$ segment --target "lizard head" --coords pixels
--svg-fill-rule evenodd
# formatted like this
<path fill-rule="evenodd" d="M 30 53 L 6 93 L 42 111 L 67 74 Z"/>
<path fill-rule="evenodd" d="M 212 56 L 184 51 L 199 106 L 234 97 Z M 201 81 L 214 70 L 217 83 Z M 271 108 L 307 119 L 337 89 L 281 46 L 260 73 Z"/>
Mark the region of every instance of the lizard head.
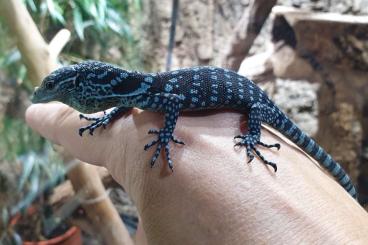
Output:
<path fill-rule="evenodd" d="M 95 61 L 86 61 L 77 64 L 60 68 L 48 75 L 42 82 L 40 87 L 36 88 L 31 99 L 32 103 L 44 103 L 52 101 L 58 101 L 68 105 L 83 113 L 91 113 L 108 109 L 117 105 L 124 106 L 131 106 L 132 98 L 143 94 L 147 92 L 154 80 L 153 76 L 149 76 L 136 72 L 131 72 L 106 63 Z"/>
<path fill-rule="evenodd" d="M 78 82 L 78 73 L 74 67 L 75 66 L 67 66 L 58 69 L 52 72 L 52 73 L 45 77 L 40 86 L 35 88 L 35 90 L 31 99 L 32 103 L 44 103 L 52 101 L 59 101 L 65 103 L 67 102 L 68 96 L 76 87 Z"/>

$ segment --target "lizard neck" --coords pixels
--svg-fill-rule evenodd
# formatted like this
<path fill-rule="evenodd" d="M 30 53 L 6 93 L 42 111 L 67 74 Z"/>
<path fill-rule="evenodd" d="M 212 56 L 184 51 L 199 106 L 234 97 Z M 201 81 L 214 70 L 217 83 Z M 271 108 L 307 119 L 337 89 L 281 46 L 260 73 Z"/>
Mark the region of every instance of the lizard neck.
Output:
<path fill-rule="evenodd" d="M 114 67 L 107 67 L 103 69 L 89 69 L 83 76 L 83 80 L 79 85 L 76 92 L 72 95 L 68 96 L 68 100 L 63 102 L 82 112 L 89 113 L 105 110 L 112 107 L 128 107 L 137 106 L 133 103 L 137 103 L 137 98 L 142 97 L 143 99 L 148 92 L 155 80 L 155 74 L 143 73 L 132 71 L 128 71 Z"/>

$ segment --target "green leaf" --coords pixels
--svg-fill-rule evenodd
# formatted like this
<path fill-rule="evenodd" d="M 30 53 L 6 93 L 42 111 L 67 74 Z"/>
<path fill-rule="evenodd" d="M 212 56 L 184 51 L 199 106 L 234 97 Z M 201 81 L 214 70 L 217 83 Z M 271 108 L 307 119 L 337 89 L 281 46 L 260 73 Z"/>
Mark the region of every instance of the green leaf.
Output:
<path fill-rule="evenodd" d="M 131 35 L 130 27 L 129 26 L 123 18 L 114 10 L 110 8 L 108 8 L 107 11 L 107 15 L 108 17 L 106 21 L 107 24 L 110 29 L 119 34 L 122 36 L 125 36 L 129 38 Z"/>
<path fill-rule="evenodd" d="M 1 220 L 2 224 L 7 224 L 10 218 L 10 215 L 8 210 L 6 209 L 8 208 L 2 207 L 1 210 Z"/>
<path fill-rule="evenodd" d="M 40 185 L 40 171 L 37 163 L 35 163 L 35 167 L 32 172 L 32 174 L 29 179 L 28 186 L 29 187 L 26 195 L 15 207 L 15 209 L 24 208 L 30 206 L 30 205 L 35 199 L 38 195 L 42 187 Z"/>
<path fill-rule="evenodd" d="M 47 12 L 48 8 L 46 2 L 42 1 L 40 5 L 39 6 L 40 11 L 40 15 L 45 15 Z"/>
<path fill-rule="evenodd" d="M 133 0 L 135 9 L 140 10 L 142 9 L 142 1 L 140 0 Z"/>
<path fill-rule="evenodd" d="M 92 17 L 96 18 L 98 14 L 97 13 L 97 8 L 95 4 L 95 0 L 83 0 L 79 2 L 78 2 L 82 8 L 84 12 L 88 15 L 92 16 Z"/>
<path fill-rule="evenodd" d="M 23 158 L 22 165 L 22 174 L 19 181 L 18 187 L 18 191 L 20 191 L 24 188 L 24 184 L 28 181 L 31 173 L 35 166 L 36 161 L 35 163 L 34 155 L 32 155 L 26 158 Z"/>
<path fill-rule="evenodd" d="M 37 12 L 37 8 L 33 0 L 26 0 L 26 3 L 33 12 Z"/>
<path fill-rule="evenodd" d="M 105 17 L 105 11 L 107 7 L 107 3 L 106 0 L 99 0 L 97 4 L 98 17 L 97 21 L 98 21 L 100 26 L 106 26 Z"/>
<path fill-rule="evenodd" d="M 27 69 L 25 65 L 23 64 L 22 64 L 19 69 L 18 78 L 23 81 L 26 79 L 27 71 Z"/>
<path fill-rule="evenodd" d="M 63 16 L 62 15 L 62 10 L 60 6 L 57 3 L 52 0 L 46 0 L 47 7 L 51 17 L 56 20 L 63 24 L 65 24 L 65 20 Z"/>
<path fill-rule="evenodd" d="M 91 15 L 97 20 L 98 17 L 98 13 L 97 8 L 95 4 L 96 3 L 90 3 L 88 11 L 90 15 Z"/>
<path fill-rule="evenodd" d="M 119 34 L 122 34 L 121 27 L 119 24 L 114 21 L 110 19 L 109 18 L 106 22 L 109 28 L 113 31 Z"/>
<path fill-rule="evenodd" d="M 18 49 L 13 49 L 5 56 L 0 65 L 1 66 L 9 66 L 9 65 L 13 64 L 21 59 L 21 55 Z"/>
<path fill-rule="evenodd" d="M 73 9 L 73 21 L 76 32 L 78 36 L 81 40 L 84 40 L 84 30 L 83 19 L 80 10 L 76 7 L 74 8 Z"/>

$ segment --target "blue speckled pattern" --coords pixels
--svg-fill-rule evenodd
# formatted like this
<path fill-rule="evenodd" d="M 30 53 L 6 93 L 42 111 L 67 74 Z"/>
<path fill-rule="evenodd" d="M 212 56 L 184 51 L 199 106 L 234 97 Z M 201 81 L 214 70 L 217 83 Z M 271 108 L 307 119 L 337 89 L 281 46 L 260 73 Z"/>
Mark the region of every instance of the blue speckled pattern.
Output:
<path fill-rule="evenodd" d="M 181 110 L 199 110 L 213 108 L 231 108 L 245 110 L 249 110 L 250 109 L 249 105 L 258 101 L 264 96 L 262 91 L 258 94 L 259 89 L 253 82 L 243 77 L 232 71 L 215 67 L 193 67 L 169 72 L 159 73 L 153 85 L 153 89 L 179 95 L 183 100 L 181 107 Z"/>
<path fill-rule="evenodd" d="M 209 109 L 226 108 L 234 109 L 249 115 L 248 129 L 247 134 L 235 136 L 237 146 L 245 146 L 249 162 L 253 160 L 255 154 L 266 164 L 277 170 L 276 164 L 266 160 L 258 150 L 258 145 L 263 147 L 280 149 L 280 144 L 267 144 L 260 141 L 261 131 L 261 123 L 265 123 L 280 131 L 317 161 L 335 177 L 351 196 L 357 198 L 357 192 L 349 177 L 339 164 L 316 143 L 296 126 L 267 96 L 259 87 L 250 80 L 232 71 L 215 67 L 195 67 L 160 73 L 144 73 L 124 70 L 106 63 L 94 61 L 90 61 L 71 66 L 61 68 L 45 78 L 41 86 L 34 94 L 33 102 L 45 102 L 53 100 L 58 100 L 67 104 L 82 112 L 90 113 L 104 110 L 113 107 L 117 107 L 109 113 L 100 118 L 94 118 L 81 115 L 83 119 L 94 121 L 89 126 L 79 129 L 80 136 L 87 130 L 92 134 L 94 130 L 100 126 L 104 127 L 114 119 L 131 108 L 136 107 L 146 110 L 163 112 L 165 117 L 164 127 L 160 129 L 150 129 L 149 134 L 155 134 L 157 138 L 145 146 L 145 150 L 157 144 L 151 163 L 152 167 L 164 148 L 169 168 L 173 170 L 173 163 L 170 157 L 169 141 L 179 144 L 185 143 L 176 138 L 173 134 L 180 111 L 188 111 Z"/>

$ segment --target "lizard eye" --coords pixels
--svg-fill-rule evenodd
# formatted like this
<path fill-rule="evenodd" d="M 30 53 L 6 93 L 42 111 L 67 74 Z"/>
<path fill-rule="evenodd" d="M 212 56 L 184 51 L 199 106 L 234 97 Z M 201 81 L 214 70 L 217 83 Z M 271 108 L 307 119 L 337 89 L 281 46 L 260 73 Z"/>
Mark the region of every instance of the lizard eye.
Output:
<path fill-rule="evenodd" d="M 51 81 L 47 82 L 46 81 L 45 88 L 49 90 L 50 90 L 54 88 L 54 83 Z"/>

